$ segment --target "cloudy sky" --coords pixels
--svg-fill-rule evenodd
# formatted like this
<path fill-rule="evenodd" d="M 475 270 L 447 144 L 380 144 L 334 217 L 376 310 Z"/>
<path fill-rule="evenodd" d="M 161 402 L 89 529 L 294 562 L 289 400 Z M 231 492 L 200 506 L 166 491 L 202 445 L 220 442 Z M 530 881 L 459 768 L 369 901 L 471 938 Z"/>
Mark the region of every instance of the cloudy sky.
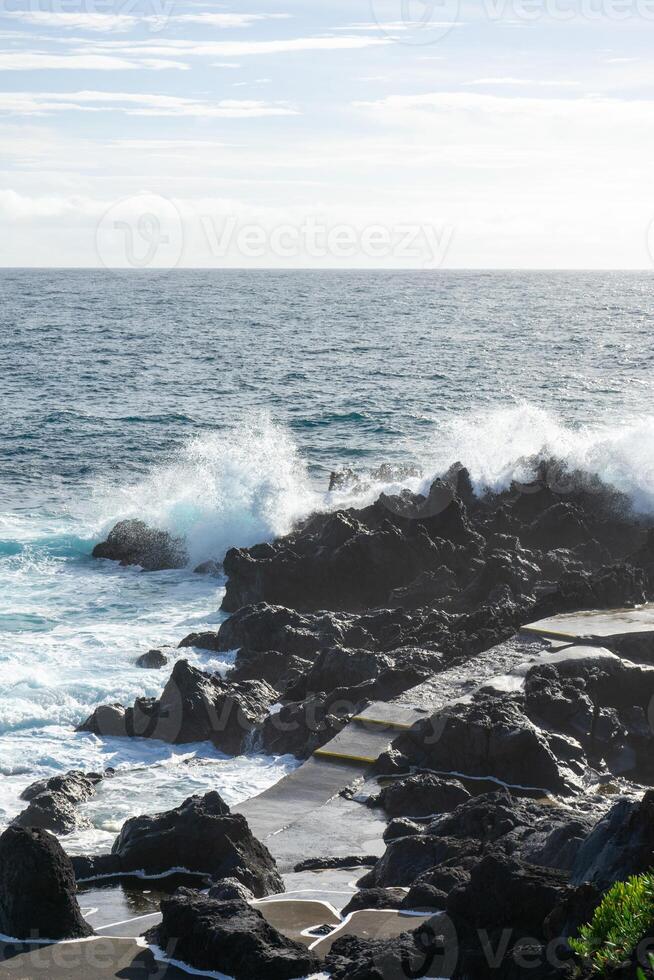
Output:
<path fill-rule="evenodd" d="M 278 266 L 652 268 L 654 209 L 654 0 L 256 0 L 235 5 L 183 0 L 0 0 L 0 266 Z"/>

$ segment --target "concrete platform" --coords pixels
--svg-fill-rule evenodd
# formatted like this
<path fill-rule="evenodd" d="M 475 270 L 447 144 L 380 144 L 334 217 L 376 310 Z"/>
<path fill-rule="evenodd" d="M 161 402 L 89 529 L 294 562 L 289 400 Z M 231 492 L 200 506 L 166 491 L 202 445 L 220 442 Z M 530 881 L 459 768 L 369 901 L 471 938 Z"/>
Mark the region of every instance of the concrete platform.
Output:
<path fill-rule="evenodd" d="M 391 727 L 386 723 L 382 722 L 364 724 L 358 719 L 353 719 L 343 730 L 328 743 L 314 753 L 314 758 L 325 759 L 337 759 L 369 765 L 375 762 L 383 752 L 387 750 L 391 743 L 398 733 L 398 729 Z M 410 728 L 412 723 L 407 716 L 406 727 Z"/>
<path fill-rule="evenodd" d="M 80 942 L 60 943 L 46 946 L 12 945 L 0 944 L 0 978 L 19 980 L 122 980 L 188 980 L 189 974 L 179 968 L 156 960 L 151 951 L 133 939 L 109 938 L 99 938 Z"/>
<path fill-rule="evenodd" d="M 649 663 L 654 663 L 654 604 L 647 604 L 639 607 L 626 609 L 574 612 L 541 620 L 523 627 L 523 634 L 539 636 L 567 642 L 591 642 L 604 645 L 618 654 Z"/>

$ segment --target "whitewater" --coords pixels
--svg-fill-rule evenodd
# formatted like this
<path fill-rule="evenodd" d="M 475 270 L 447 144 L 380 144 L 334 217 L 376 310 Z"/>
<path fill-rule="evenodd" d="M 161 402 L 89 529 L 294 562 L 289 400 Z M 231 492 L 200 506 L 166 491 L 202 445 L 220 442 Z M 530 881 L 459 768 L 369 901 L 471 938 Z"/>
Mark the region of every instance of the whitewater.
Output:
<path fill-rule="evenodd" d="M 107 849 L 127 816 L 170 808 L 192 794 L 217 789 L 233 804 L 265 789 L 297 764 L 290 758 L 226 758 L 205 745 L 175 747 L 145 740 L 99 739 L 73 730 L 98 704 L 158 695 L 169 673 L 137 669 L 137 656 L 155 647 L 177 657 L 177 643 L 190 632 L 218 628 L 223 580 L 194 574 L 193 567 L 207 559 L 221 560 L 228 548 L 273 539 L 314 511 L 366 504 L 382 491 L 423 490 L 455 461 L 467 466 L 478 494 L 532 479 L 539 461 L 552 459 L 601 479 L 626 495 L 636 512 L 654 513 L 653 293 L 646 276 L 566 277 L 496 274 L 420 276 L 237 274 L 182 273 L 167 281 L 73 273 L 29 273 L 18 270 L 1 274 L 0 331 L 16 339 L 0 351 L 4 398 L 0 442 L 0 826 L 24 807 L 18 795 L 33 780 L 71 769 L 117 769 L 83 810 L 91 825 L 65 841 L 69 852 Z M 188 569 L 148 574 L 91 559 L 91 551 L 116 521 L 133 516 L 184 538 L 190 557 Z M 184 656 L 205 669 L 226 671 L 234 657 L 184 649 Z M 330 472 L 348 466 L 359 476 L 330 493 Z M 375 468 L 388 461 L 397 467 L 392 483 L 375 478 Z"/>

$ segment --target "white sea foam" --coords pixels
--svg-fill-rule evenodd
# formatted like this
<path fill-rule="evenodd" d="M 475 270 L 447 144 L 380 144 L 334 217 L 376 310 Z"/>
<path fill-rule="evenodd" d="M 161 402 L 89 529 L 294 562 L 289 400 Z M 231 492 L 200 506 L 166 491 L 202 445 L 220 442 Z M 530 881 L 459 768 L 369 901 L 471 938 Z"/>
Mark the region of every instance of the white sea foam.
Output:
<path fill-rule="evenodd" d="M 96 499 L 101 498 L 101 524 L 105 530 L 119 519 L 134 517 L 185 538 L 193 563 L 212 558 L 221 561 L 229 547 L 251 545 L 288 532 L 296 520 L 321 505 L 320 497 L 311 489 L 306 466 L 293 440 L 284 429 L 265 420 L 225 433 L 210 433 L 191 438 L 172 459 L 157 466 L 142 480 L 110 490 L 102 487 Z"/>
<path fill-rule="evenodd" d="M 578 469 L 601 479 L 607 484 L 628 495 L 637 511 L 654 512 L 654 415 L 608 423 L 598 421 L 597 425 L 569 425 L 551 413 L 527 403 L 518 405 L 460 417 L 440 425 L 433 448 L 426 449 L 423 460 L 425 471 L 431 474 L 442 473 L 458 459 L 468 467 L 478 493 L 488 489 L 498 491 L 507 488 L 513 480 L 527 481 L 534 476 L 534 461 L 556 459 L 570 470 Z"/>
<path fill-rule="evenodd" d="M 425 443 L 415 449 L 415 455 L 406 461 L 420 465 L 423 476 L 392 484 L 376 482 L 354 495 L 342 490 L 329 495 L 331 506 L 367 504 L 375 500 L 381 491 L 396 492 L 404 486 L 414 491 L 426 493 L 432 480 L 443 474 L 457 461 L 468 467 L 475 491 L 480 495 L 488 491 L 498 492 L 508 488 L 513 481 L 528 482 L 534 478 L 539 461 L 557 460 L 569 472 L 580 471 L 627 495 L 636 512 L 654 514 L 654 415 L 614 422 L 580 426 L 567 424 L 551 413 L 527 403 L 517 405 L 463 415 L 451 420 L 441 421 Z"/>
<path fill-rule="evenodd" d="M 407 450 L 407 462 L 420 465 L 423 476 L 404 478 L 392 483 L 373 481 L 328 492 L 326 487 L 312 487 L 305 461 L 288 431 L 267 421 L 224 433 L 211 433 L 191 438 L 170 460 L 154 467 L 143 479 L 122 486 L 98 487 L 91 524 L 97 537 L 123 518 L 136 518 L 185 538 L 193 564 L 210 558 L 221 560 L 230 547 L 246 547 L 288 532 L 297 521 L 311 513 L 346 506 L 364 506 L 374 501 L 381 491 L 398 492 L 404 488 L 426 492 L 432 479 L 460 460 L 469 469 L 476 492 L 503 490 L 514 480 L 530 481 L 539 460 L 555 459 L 571 470 L 581 470 L 625 493 L 640 512 L 654 513 L 654 416 L 595 426 L 571 426 L 543 409 L 524 403 L 440 421 L 423 445 Z"/>

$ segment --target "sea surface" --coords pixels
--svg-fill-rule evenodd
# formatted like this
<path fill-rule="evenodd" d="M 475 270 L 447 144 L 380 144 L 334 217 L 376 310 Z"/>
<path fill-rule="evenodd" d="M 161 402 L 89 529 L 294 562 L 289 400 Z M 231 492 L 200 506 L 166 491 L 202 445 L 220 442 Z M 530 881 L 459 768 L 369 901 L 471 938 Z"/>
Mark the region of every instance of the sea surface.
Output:
<path fill-rule="evenodd" d="M 172 273 L 0 270 L 0 827 L 22 808 L 18 795 L 33 779 L 69 769 L 116 766 L 118 773 L 85 808 L 92 826 L 67 841 L 69 851 L 107 848 L 126 817 L 176 805 L 192 793 L 217 788 L 233 803 L 267 787 L 295 764 L 290 758 L 225 758 L 204 745 L 177 747 L 140 740 L 99 740 L 73 731 L 97 704 L 159 694 L 168 673 L 136 669 L 135 658 L 152 647 L 175 646 L 189 631 L 219 626 L 222 581 L 192 574 L 194 564 L 284 532 L 309 511 L 371 500 L 382 486 L 376 482 L 328 493 L 330 472 L 347 466 L 361 472 L 385 462 L 418 466 L 421 474 L 398 480 L 418 489 L 457 459 L 468 465 L 479 491 L 529 477 L 535 457 L 557 456 L 614 484 L 642 511 L 654 511 L 654 278 L 641 273 L 289 272 L 180 271 Z M 150 574 L 90 559 L 91 550 L 117 520 L 132 515 L 186 537 L 192 561 L 188 570 Z M 193 652 L 190 657 L 199 665 L 224 671 L 233 659 Z"/>

